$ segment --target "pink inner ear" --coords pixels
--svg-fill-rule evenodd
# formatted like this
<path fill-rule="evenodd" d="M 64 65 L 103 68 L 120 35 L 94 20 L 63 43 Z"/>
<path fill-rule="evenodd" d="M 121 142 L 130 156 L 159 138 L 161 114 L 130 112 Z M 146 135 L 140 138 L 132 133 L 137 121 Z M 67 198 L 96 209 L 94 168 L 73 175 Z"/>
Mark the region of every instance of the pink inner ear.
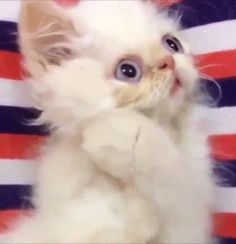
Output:
<path fill-rule="evenodd" d="M 77 4 L 78 4 L 79 0 L 53 0 L 56 1 L 60 6 L 65 7 L 71 7 Z"/>

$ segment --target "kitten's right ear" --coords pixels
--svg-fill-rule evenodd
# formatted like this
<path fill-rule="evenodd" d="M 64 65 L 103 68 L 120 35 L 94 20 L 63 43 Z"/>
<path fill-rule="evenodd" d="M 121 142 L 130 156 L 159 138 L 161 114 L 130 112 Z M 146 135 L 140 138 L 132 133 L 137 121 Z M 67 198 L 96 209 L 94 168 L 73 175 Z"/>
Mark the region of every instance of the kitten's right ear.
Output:
<path fill-rule="evenodd" d="M 28 65 L 34 69 L 46 69 L 48 65 L 56 65 L 65 59 L 70 59 L 75 55 L 70 41 L 76 33 L 72 23 L 67 15 L 65 10 L 60 7 L 52 0 L 26 0 L 21 2 L 20 18 L 19 23 L 19 33 L 21 50 L 25 58 L 27 65 Z"/>

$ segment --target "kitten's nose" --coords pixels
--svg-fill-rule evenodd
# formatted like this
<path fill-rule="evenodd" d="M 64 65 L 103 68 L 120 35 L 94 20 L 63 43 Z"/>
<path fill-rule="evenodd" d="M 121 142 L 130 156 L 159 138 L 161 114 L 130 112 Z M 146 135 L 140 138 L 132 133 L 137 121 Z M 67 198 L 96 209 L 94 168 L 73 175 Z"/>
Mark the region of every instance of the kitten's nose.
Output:
<path fill-rule="evenodd" d="M 173 71 L 174 71 L 175 67 L 175 61 L 173 57 L 171 56 L 166 56 L 160 60 L 158 65 L 159 69 L 169 69 Z"/>

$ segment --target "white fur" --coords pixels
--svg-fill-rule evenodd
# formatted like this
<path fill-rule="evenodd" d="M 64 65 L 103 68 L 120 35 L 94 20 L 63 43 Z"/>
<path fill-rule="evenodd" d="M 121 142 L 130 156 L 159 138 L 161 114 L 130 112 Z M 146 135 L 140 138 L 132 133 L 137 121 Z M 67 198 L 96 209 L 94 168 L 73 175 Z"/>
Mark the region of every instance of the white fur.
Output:
<path fill-rule="evenodd" d="M 211 228 L 212 180 L 206 137 L 199 124 L 199 119 L 192 116 L 195 106 L 192 100 L 192 94 L 197 78 L 197 72 L 194 67 L 186 43 L 184 54 L 173 54 L 178 75 L 183 83 L 183 89 L 175 96 L 170 96 L 169 91 L 173 79 L 165 78 L 166 86 L 156 87 L 148 97 L 133 106 L 117 108 L 119 102 L 113 94 L 119 89 L 130 86 L 115 79 L 112 73 L 117 60 L 128 54 L 138 54 L 147 65 L 153 65 L 166 55 L 170 55 L 161 43 L 162 36 L 171 33 L 181 38 L 177 28 L 165 15 L 157 12 L 150 4 L 139 1 L 82 1 L 76 9 L 65 10 L 78 33 L 85 33 L 76 39 L 75 34 L 71 40 L 74 46 L 82 41 L 84 45 L 78 47 L 79 55 L 71 60 L 63 61 L 58 65 L 45 61 L 46 69 L 38 68 L 38 64 L 28 51 L 23 47 L 33 79 L 32 83 L 36 97 L 44 111 L 41 119 L 57 127 L 53 132 L 44 148 L 39 159 L 40 167 L 34 200 L 36 208 L 33 216 L 19 222 L 11 233 L 5 237 L 4 243 L 122 243 L 209 243 Z M 155 44 L 158 48 L 155 56 L 151 47 Z"/>

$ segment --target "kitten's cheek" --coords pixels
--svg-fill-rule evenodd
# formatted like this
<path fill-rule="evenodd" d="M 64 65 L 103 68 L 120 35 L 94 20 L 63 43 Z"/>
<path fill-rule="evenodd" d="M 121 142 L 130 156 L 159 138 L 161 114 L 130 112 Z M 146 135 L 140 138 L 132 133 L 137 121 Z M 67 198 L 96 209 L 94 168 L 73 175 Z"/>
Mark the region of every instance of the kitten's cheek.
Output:
<path fill-rule="evenodd" d="M 99 107 L 100 107 L 102 111 L 106 111 L 114 108 L 117 106 L 117 103 L 113 97 L 104 97 L 101 101 L 99 105 Z"/>

